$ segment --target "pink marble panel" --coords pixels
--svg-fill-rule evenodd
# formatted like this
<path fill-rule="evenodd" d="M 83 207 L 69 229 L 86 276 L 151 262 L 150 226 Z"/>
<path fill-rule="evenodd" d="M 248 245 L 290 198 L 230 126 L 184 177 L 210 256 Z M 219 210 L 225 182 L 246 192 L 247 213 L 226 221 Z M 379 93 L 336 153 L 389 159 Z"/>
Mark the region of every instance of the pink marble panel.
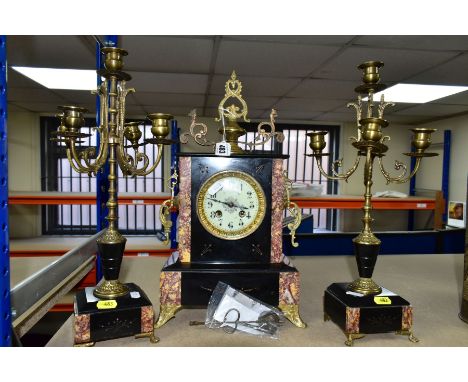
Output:
<path fill-rule="evenodd" d="M 181 305 L 181 272 L 161 272 L 160 279 L 160 301 L 161 305 Z"/>
<path fill-rule="evenodd" d="M 348 333 L 359 333 L 360 315 L 360 308 L 356 308 L 346 307 L 346 325 L 345 332 Z"/>
<path fill-rule="evenodd" d="M 410 330 L 412 326 L 413 322 L 413 308 L 410 306 L 403 306 L 402 309 L 402 330 Z"/>
<path fill-rule="evenodd" d="M 83 315 L 76 315 L 74 323 L 74 344 L 80 344 L 90 342 L 90 314 L 85 314 Z"/>
<path fill-rule="evenodd" d="M 178 236 L 178 249 L 180 253 L 180 262 L 190 262 L 191 244 L 191 157 L 181 157 L 179 160 L 179 169 L 180 177 L 178 198 L 179 198 Z"/>
<path fill-rule="evenodd" d="M 274 159 L 272 167 L 272 202 L 271 225 L 271 234 L 272 238 L 271 245 L 271 263 L 278 263 L 281 261 L 282 249 L 282 229 L 284 205 L 284 189 L 283 166 L 283 159 Z"/>
<path fill-rule="evenodd" d="M 300 291 L 300 285 L 299 272 L 279 272 L 279 304 L 295 305 L 299 305 Z"/>
<path fill-rule="evenodd" d="M 141 333 L 148 333 L 152 331 L 153 329 L 154 314 L 153 307 L 151 306 L 143 306 L 141 309 Z"/>

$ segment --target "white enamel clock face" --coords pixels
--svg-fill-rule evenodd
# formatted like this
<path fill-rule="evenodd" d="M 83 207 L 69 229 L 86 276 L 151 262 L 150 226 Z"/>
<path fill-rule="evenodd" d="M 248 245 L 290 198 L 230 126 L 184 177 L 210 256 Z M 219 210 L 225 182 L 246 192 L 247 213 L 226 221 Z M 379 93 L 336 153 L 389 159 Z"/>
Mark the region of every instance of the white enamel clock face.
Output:
<path fill-rule="evenodd" d="M 236 240 L 247 236 L 254 232 L 260 225 L 264 219 L 266 202 L 264 193 L 259 183 L 251 176 L 240 171 L 222 171 L 209 178 L 201 187 L 197 199 L 197 214 L 202 225 L 208 232 L 217 237 L 228 240 Z"/>

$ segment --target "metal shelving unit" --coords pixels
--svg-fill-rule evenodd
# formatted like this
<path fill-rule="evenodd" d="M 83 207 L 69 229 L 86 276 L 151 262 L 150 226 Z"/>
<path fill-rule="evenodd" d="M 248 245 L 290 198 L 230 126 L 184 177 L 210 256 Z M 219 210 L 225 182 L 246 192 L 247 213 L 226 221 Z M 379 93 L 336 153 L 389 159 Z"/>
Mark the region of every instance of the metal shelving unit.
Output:
<path fill-rule="evenodd" d="M 8 215 L 8 167 L 7 144 L 7 80 L 6 73 L 7 69 L 6 52 L 6 36 L 0 34 L 0 224 L 1 228 L 0 241 L 0 341 L 0 346 L 11 346 L 11 316 L 10 293 L 10 276 L 9 253 L 9 238 Z"/>

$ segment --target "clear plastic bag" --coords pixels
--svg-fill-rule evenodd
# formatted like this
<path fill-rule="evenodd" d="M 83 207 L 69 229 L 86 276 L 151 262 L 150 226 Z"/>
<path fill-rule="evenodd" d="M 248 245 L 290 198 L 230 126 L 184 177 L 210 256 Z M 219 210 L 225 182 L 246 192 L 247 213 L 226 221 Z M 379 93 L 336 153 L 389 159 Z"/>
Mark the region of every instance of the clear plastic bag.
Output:
<path fill-rule="evenodd" d="M 284 314 L 278 309 L 262 302 L 222 282 L 219 281 L 211 296 L 207 309 L 207 313 L 205 323 L 207 327 L 216 329 L 220 328 L 230 334 L 239 331 L 253 335 L 269 337 L 274 339 L 278 338 L 280 326 L 284 323 Z"/>

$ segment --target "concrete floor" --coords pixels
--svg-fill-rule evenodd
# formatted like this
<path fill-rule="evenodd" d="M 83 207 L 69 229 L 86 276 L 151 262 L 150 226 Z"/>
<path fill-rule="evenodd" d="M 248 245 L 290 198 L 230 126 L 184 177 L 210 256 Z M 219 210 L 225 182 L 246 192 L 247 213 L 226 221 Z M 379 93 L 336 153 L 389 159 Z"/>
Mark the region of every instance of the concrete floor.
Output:
<path fill-rule="evenodd" d="M 355 342 L 355 347 L 382 346 L 389 347 L 468 346 L 468 326 L 458 318 L 462 289 L 463 265 L 463 254 L 447 255 L 395 255 L 379 256 L 373 279 L 386 288 L 399 294 L 410 302 L 414 308 L 414 334 L 420 339 L 420 343 L 411 343 L 407 338 L 390 333 L 369 335 Z M 206 311 L 202 309 L 186 309 L 177 313 L 176 317 L 156 332 L 162 341 L 154 345 L 145 339 L 136 340 L 132 338 L 118 339 L 96 343 L 96 347 L 126 346 L 130 347 L 151 346 L 160 347 L 173 346 L 177 347 L 186 346 L 274 346 L 312 347 L 323 346 L 344 346 L 344 334 L 333 322 L 323 322 L 322 298 L 324 290 L 330 283 L 352 281 L 357 275 L 354 257 L 332 256 L 329 257 L 299 257 L 292 260 L 301 273 L 301 316 L 308 325 L 307 329 L 298 329 L 288 322 L 281 329 L 279 340 L 255 337 L 239 333 L 229 334 L 200 326 L 192 327 L 188 325 L 190 320 L 204 320 Z M 121 273 L 121 281 L 132 281 L 138 284 L 148 295 L 158 313 L 159 283 L 159 272 L 165 259 L 155 257 L 127 258 L 123 262 Z M 47 346 L 72 346 L 72 319 L 70 317 L 50 341 Z"/>

